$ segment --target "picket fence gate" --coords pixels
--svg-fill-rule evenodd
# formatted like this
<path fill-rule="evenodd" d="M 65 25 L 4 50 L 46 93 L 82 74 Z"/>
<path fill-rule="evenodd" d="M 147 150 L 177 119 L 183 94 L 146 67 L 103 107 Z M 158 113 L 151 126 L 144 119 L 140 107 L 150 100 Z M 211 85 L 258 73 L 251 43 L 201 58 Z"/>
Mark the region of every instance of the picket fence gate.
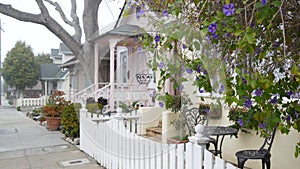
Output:
<path fill-rule="evenodd" d="M 96 118 L 96 117 L 91 118 L 90 113 L 87 113 L 86 110 L 82 109 L 80 115 L 80 149 L 82 150 L 91 156 L 99 163 L 108 169 L 203 169 L 237 169 L 236 167 L 220 158 L 214 155 L 199 145 L 191 143 L 181 144 L 164 144 L 152 141 L 148 139 L 141 137 L 135 133 L 130 131 L 128 126 L 136 126 L 133 124 L 128 124 L 129 117 L 126 121 L 127 125 L 124 124 L 124 119 L 115 116 L 115 117 Z"/>

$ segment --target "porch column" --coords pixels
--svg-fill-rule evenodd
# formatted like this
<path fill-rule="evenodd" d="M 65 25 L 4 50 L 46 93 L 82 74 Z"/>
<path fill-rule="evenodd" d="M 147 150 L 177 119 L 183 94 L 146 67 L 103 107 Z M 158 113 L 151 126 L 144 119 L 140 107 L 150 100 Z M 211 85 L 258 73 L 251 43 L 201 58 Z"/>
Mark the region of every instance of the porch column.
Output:
<path fill-rule="evenodd" d="M 44 96 L 45 94 L 44 99 L 45 103 L 47 103 L 48 87 L 48 81 L 46 79 L 45 84 L 45 92 Z"/>
<path fill-rule="evenodd" d="M 115 39 L 111 39 L 109 40 L 110 52 L 110 86 L 111 84 L 110 91 L 110 103 L 109 101 L 110 106 L 110 110 L 113 111 L 114 107 L 114 98 L 115 94 L 114 93 L 115 85 L 114 78 L 115 80 L 114 73 L 115 73 L 114 70 L 115 65 L 114 64 L 114 50 L 116 43 L 117 45 L 117 40 Z"/>
<path fill-rule="evenodd" d="M 98 83 L 99 82 L 98 79 L 98 68 L 99 64 L 98 57 L 99 56 L 98 53 L 98 42 L 95 46 L 95 55 L 94 62 L 95 60 L 94 71 L 94 84 L 95 84 L 94 88 L 95 92 L 97 91 L 99 86 Z"/>

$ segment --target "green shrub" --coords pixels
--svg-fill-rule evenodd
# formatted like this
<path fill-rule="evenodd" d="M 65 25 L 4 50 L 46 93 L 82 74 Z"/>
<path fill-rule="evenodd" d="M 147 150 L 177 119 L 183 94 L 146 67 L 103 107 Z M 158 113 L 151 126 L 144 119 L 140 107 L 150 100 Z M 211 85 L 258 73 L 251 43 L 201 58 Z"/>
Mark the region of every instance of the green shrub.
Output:
<path fill-rule="evenodd" d="M 76 112 L 79 113 L 79 112 L 82 107 L 83 106 L 79 103 L 74 103 L 74 107 Z"/>
<path fill-rule="evenodd" d="M 61 122 L 63 127 L 62 129 L 62 133 L 65 134 L 66 137 L 69 137 L 73 139 L 79 137 L 79 127 L 80 129 L 79 123 L 79 119 L 78 114 L 75 109 L 74 103 L 68 105 L 64 110 L 61 117 Z"/>
<path fill-rule="evenodd" d="M 21 107 L 19 105 L 17 108 L 17 111 L 21 111 Z"/>
<path fill-rule="evenodd" d="M 91 103 L 86 105 L 86 110 L 87 108 L 88 112 L 92 113 L 96 113 L 99 108 L 98 107 L 98 103 Z"/>

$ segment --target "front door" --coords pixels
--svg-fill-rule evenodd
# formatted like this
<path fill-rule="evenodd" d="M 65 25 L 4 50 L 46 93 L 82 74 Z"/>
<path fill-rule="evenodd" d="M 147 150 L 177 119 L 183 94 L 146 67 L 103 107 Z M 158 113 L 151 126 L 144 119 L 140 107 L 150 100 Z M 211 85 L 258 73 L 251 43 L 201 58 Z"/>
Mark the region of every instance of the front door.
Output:
<path fill-rule="evenodd" d="M 128 49 L 126 47 L 118 46 L 117 49 L 117 82 L 122 83 L 128 83 L 129 79 L 128 78 L 129 74 L 128 69 Z"/>

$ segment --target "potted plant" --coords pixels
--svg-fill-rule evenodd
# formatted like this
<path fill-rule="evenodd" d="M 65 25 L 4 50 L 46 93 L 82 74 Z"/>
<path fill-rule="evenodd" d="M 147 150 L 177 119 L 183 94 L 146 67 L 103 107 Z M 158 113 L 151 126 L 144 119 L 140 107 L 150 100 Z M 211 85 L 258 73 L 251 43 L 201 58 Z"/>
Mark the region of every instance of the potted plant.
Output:
<path fill-rule="evenodd" d="M 68 100 L 67 102 L 63 96 L 66 94 L 62 91 L 55 91 L 49 98 L 47 104 L 42 108 L 43 114 L 44 118 L 45 117 L 47 124 L 47 129 L 53 131 L 58 130 L 59 127 L 61 122 L 61 115 L 65 108 L 69 103 Z"/>
<path fill-rule="evenodd" d="M 103 110 L 104 106 L 106 106 L 108 104 L 108 100 L 102 97 L 99 97 L 97 100 L 97 104 L 100 111 L 100 114 L 103 114 Z M 97 113 L 97 117 L 99 117 L 99 113 Z"/>

